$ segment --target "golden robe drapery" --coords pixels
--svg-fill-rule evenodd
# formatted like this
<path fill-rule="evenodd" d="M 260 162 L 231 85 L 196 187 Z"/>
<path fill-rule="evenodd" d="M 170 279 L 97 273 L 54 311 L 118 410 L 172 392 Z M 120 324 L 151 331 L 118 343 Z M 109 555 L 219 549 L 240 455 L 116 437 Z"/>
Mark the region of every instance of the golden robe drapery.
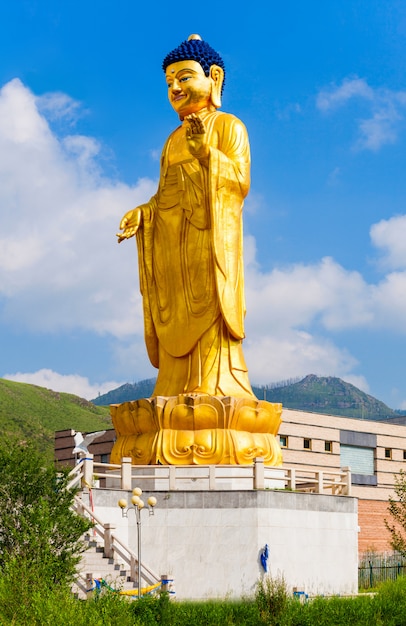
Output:
<path fill-rule="evenodd" d="M 248 137 L 244 125 L 232 114 L 207 110 L 198 112 L 205 125 L 209 150 L 209 160 L 202 164 L 188 151 L 185 133 L 188 122 L 184 122 L 169 137 L 162 152 L 160 178 L 157 194 L 144 207 L 142 226 L 137 234 L 141 293 L 143 300 L 146 345 L 151 363 L 159 369 L 154 395 L 172 396 L 187 392 L 240 397 L 253 396 L 242 351 L 245 311 L 242 242 L 242 207 L 250 182 L 250 155 Z"/>

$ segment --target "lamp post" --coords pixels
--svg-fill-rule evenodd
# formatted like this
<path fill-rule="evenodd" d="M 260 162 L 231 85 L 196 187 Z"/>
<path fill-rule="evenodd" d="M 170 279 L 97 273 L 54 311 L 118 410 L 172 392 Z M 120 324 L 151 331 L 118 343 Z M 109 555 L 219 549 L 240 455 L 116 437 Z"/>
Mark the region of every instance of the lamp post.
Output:
<path fill-rule="evenodd" d="M 128 507 L 127 500 L 123 498 L 118 501 L 118 505 L 122 511 L 122 517 L 128 517 L 128 511 L 133 508 L 134 510 L 136 518 L 137 530 L 137 566 L 138 588 L 138 598 L 141 598 L 141 512 L 144 508 L 145 504 L 141 497 L 142 493 L 142 489 L 138 487 L 133 488 L 131 500 L 133 507 Z M 149 515 L 154 515 L 154 508 L 157 503 L 155 496 L 150 496 L 147 501 Z"/>

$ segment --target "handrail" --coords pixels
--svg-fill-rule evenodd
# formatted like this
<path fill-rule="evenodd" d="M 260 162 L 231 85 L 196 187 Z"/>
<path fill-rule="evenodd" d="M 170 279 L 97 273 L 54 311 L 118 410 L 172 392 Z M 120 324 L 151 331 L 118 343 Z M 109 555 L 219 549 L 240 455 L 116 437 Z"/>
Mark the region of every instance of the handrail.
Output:
<path fill-rule="evenodd" d="M 286 489 L 305 492 L 320 493 L 331 491 L 332 495 L 351 496 L 351 468 L 336 468 L 310 469 L 306 467 L 271 467 L 265 466 L 262 458 L 257 458 L 252 465 L 195 465 L 191 466 L 159 465 L 131 465 L 131 458 L 123 457 L 121 465 L 95 462 L 90 454 L 83 461 L 82 486 L 88 486 L 96 476 L 111 482 L 119 480 L 118 488 L 129 492 L 138 481 L 148 489 L 149 483 L 154 491 L 199 490 L 203 488 L 210 490 L 225 489 L 224 483 L 218 484 L 223 480 L 234 481 L 238 489 L 248 490 L 257 489 Z"/>
<path fill-rule="evenodd" d="M 84 512 L 96 523 L 94 527 L 96 531 L 103 540 L 104 546 L 104 552 L 107 557 L 112 557 L 115 552 L 130 566 L 130 575 L 132 580 L 136 580 L 138 561 L 137 555 L 112 531 L 115 527 L 110 524 L 104 524 L 100 517 L 88 506 L 84 502 L 78 495 L 74 495 L 74 508 L 80 515 L 84 515 Z M 149 585 L 158 582 L 162 579 L 147 566 L 141 562 L 141 576 Z"/>
<path fill-rule="evenodd" d="M 104 530 L 104 524 L 102 521 L 89 506 L 87 506 L 83 500 L 77 495 L 74 496 L 74 501 L 76 505 L 75 509 L 77 510 L 78 509 L 81 514 L 81 510 L 84 510 L 92 520 L 96 521 Z"/>
<path fill-rule="evenodd" d="M 330 488 L 333 495 L 351 495 L 351 472 L 349 467 L 340 468 L 339 470 L 332 469 L 314 470 L 307 468 L 297 467 L 299 468 L 286 468 L 286 487 L 292 490 L 315 493 L 323 493 Z"/>
<path fill-rule="evenodd" d="M 81 482 L 84 474 L 83 473 L 83 460 L 80 460 L 75 466 L 68 474 L 68 478 L 72 477 L 66 488 L 69 490 L 76 486 L 81 486 Z"/>
<path fill-rule="evenodd" d="M 81 572 L 78 572 L 76 577 L 74 583 L 76 586 L 84 595 L 86 598 L 86 595 L 89 591 L 89 582 L 88 578 L 84 576 Z"/>

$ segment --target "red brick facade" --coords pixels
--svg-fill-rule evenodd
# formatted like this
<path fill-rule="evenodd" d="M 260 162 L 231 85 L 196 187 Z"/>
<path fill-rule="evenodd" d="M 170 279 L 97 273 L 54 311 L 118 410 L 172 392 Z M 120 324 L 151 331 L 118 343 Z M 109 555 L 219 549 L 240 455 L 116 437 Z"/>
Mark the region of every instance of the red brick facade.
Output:
<path fill-rule="evenodd" d="M 379 552 L 392 551 L 390 544 L 390 534 L 385 525 L 384 521 L 386 517 L 390 522 L 390 517 L 388 511 L 388 503 L 383 501 L 373 500 L 364 500 L 360 499 L 358 502 L 358 521 L 360 529 L 359 535 L 358 548 L 360 554 L 369 551 Z"/>

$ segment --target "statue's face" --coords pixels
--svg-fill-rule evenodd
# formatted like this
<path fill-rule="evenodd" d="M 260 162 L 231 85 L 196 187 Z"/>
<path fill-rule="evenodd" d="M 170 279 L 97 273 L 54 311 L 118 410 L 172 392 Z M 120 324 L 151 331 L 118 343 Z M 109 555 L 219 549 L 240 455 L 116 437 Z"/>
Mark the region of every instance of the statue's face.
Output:
<path fill-rule="evenodd" d="M 166 70 L 166 79 L 168 87 L 168 97 L 172 106 L 182 119 L 192 113 L 196 113 L 209 105 L 211 101 L 212 83 L 212 79 L 206 76 L 202 67 L 197 61 L 190 60 L 176 62 L 168 66 Z"/>

